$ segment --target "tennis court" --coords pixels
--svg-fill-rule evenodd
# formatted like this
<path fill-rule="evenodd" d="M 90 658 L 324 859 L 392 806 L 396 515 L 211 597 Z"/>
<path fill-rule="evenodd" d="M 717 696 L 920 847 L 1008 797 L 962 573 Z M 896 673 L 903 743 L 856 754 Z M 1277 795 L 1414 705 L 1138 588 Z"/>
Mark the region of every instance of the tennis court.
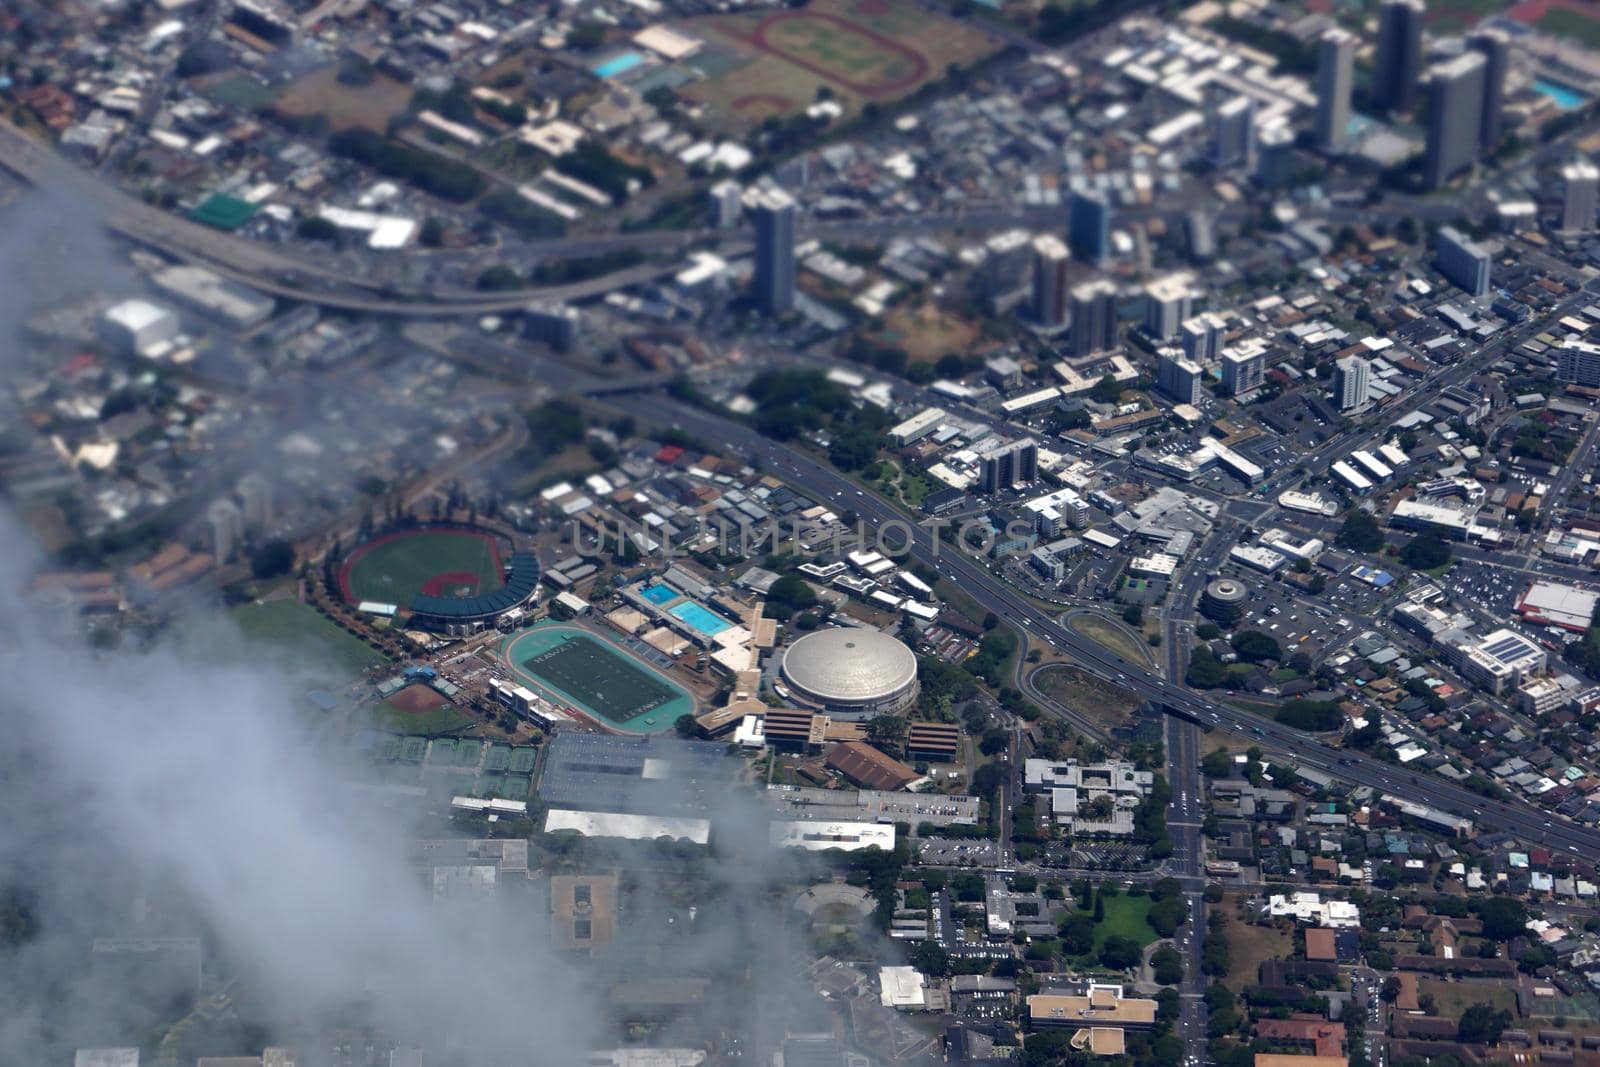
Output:
<path fill-rule="evenodd" d="M 694 701 L 688 693 L 653 670 L 597 636 L 571 626 L 542 625 L 511 638 L 502 650 L 508 665 L 529 684 L 601 722 L 628 732 L 657 732 L 672 728 L 677 717 L 694 711 Z"/>

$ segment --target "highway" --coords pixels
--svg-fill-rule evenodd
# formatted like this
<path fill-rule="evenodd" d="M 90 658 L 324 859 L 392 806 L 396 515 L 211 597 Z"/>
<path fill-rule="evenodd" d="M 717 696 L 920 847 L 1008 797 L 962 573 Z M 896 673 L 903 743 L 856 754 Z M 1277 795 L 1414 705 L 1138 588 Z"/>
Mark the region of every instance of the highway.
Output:
<path fill-rule="evenodd" d="M 1198 724 L 1234 730 L 1256 739 L 1261 747 L 1284 753 L 1297 763 L 1353 783 L 1470 818 L 1482 829 L 1510 832 L 1527 841 L 1586 857 L 1600 856 L 1600 832 L 1567 822 L 1520 801 L 1492 802 L 1461 786 L 1425 772 L 1412 772 L 1358 753 L 1331 746 L 1314 737 L 1208 697 L 1159 676 L 1072 631 L 993 575 L 983 563 L 926 535 L 914 541 L 911 556 L 937 569 L 942 578 L 1028 635 L 1069 653 L 1091 672 Z M 763 470 L 840 509 L 856 511 L 869 531 L 891 521 L 906 522 L 906 515 L 800 451 L 764 437 L 742 423 L 673 401 L 652 405 L 647 421 L 673 425 L 686 433 L 760 465 Z M 1182 789 L 1175 789 L 1175 800 L 1181 803 Z"/>

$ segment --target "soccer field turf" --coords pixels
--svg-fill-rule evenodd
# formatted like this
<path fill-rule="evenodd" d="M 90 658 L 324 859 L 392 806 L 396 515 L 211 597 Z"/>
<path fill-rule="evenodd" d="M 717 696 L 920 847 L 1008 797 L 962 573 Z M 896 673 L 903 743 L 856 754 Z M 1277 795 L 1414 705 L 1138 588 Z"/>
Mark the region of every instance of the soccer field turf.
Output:
<path fill-rule="evenodd" d="M 625 722 L 677 698 L 677 692 L 590 638 L 577 636 L 524 660 L 521 665 L 524 670 L 614 723 Z"/>

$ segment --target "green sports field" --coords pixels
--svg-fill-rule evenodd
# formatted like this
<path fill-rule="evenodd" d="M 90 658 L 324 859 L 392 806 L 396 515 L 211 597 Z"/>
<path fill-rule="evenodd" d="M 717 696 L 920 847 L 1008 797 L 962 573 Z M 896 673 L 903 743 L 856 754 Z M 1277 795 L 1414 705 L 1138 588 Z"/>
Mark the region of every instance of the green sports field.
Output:
<path fill-rule="evenodd" d="M 418 594 L 452 597 L 485 595 L 502 585 L 502 572 L 497 547 L 489 536 L 465 530 L 432 530 L 424 529 L 385 535 L 354 550 L 340 572 L 341 591 L 349 603 L 376 602 L 407 608 Z"/>
<path fill-rule="evenodd" d="M 511 638 L 502 651 L 509 665 L 529 683 L 598 720 L 630 732 L 657 732 L 672 728 L 678 716 L 695 710 L 691 695 L 650 668 L 596 636 L 573 627 L 542 625 Z"/>
<path fill-rule="evenodd" d="M 248 638 L 266 645 L 276 646 L 296 658 L 297 662 L 332 671 L 331 680 L 359 676 L 362 669 L 385 661 L 386 657 L 323 616 L 312 607 L 289 598 L 241 605 L 232 612 L 234 620 Z"/>

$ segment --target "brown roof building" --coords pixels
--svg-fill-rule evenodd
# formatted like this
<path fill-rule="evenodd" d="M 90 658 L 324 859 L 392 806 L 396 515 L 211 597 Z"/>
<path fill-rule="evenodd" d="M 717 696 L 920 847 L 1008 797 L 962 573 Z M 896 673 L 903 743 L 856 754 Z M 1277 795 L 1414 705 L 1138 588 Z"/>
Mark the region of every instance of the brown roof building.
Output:
<path fill-rule="evenodd" d="M 1305 932 L 1305 955 L 1307 960 L 1318 961 L 1335 961 L 1337 957 L 1335 931 L 1330 928 L 1308 928 Z"/>
<path fill-rule="evenodd" d="M 1030 1021 L 1036 1026 L 1052 1026 L 1151 1027 L 1155 1024 L 1156 1001 L 1144 998 L 1127 998 L 1122 996 L 1120 986 L 1097 986 L 1080 995 L 1034 995 L 1027 998 Z"/>
<path fill-rule="evenodd" d="M 827 755 L 826 764 L 863 788 L 891 791 L 902 789 L 920 777 L 913 768 L 863 742 L 847 742 L 835 746 Z M 771 737 L 771 712 L 768 718 L 768 736 Z"/>
<path fill-rule="evenodd" d="M 1348 1060 L 1344 1055 L 1334 1056 L 1259 1053 L 1255 1054 L 1255 1067 L 1348 1067 Z"/>
<path fill-rule="evenodd" d="M 1256 1024 L 1255 1031 L 1258 1036 L 1267 1040 L 1303 1046 L 1318 1057 L 1339 1057 L 1343 1052 L 1346 1034 L 1344 1024 L 1321 1019 L 1291 1018 L 1287 1019 L 1261 1019 Z"/>
<path fill-rule="evenodd" d="M 617 879 L 615 875 L 575 875 L 571 876 L 551 876 L 550 883 L 552 937 L 557 947 L 570 951 L 590 953 L 610 943 L 616 933 Z"/>

